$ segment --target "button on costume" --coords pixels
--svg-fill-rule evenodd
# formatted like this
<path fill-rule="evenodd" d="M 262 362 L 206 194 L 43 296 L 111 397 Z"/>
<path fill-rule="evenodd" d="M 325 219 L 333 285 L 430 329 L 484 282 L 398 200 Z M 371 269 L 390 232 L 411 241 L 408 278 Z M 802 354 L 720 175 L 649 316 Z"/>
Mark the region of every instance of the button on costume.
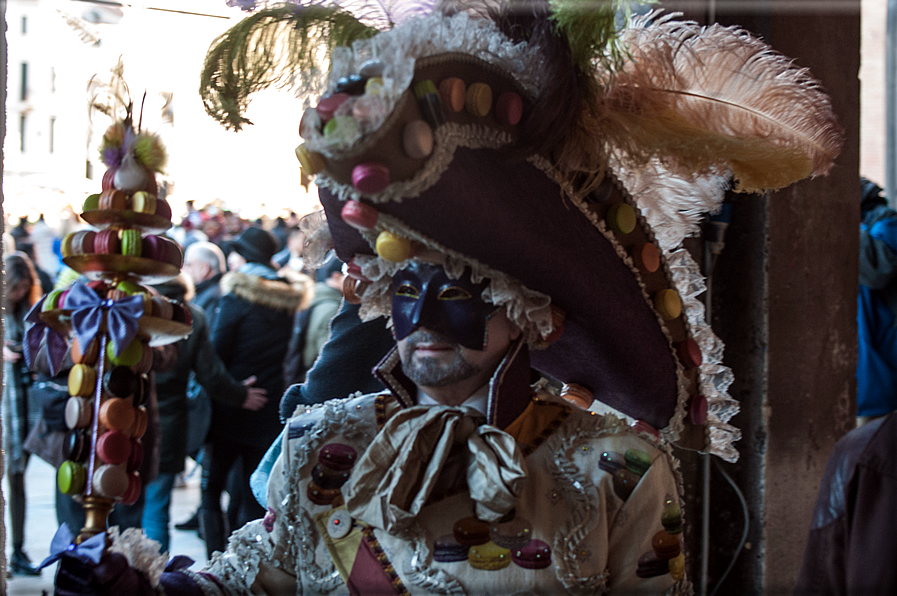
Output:
<path fill-rule="evenodd" d="M 735 460 L 738 430 L 728 424 L 738 405 L 726 392 L 731 372 L 721 364 L 721 344 L 703 320 L 701 272 L 680 242 L 696 229 L 701 214 L 720 206 L 725 188 L 759 192 L 829 171 L 841 143 L 828 99 L 807 74 L 738 28 L 703 28 L 656 14 L 637 16 L 618 32 L 613 2 L 512 2 L 428 7 L 416 3 L 355 15 L 335 6 L 316 4 L 263 8 L 212 44 L 202 76 L 206 110 L 226 126 L 240 129 L 249 92 L 284 79 L 319 100 L 304 112 L 297 154 L 305 180 L 314 177 L 325 216 L 306 230 L 310 243 L 302 255 L 312 261 L 332 249 L 350 267 L 345 299 L 360 302 L 360 319 L 388 324 L 398 345 L 376 368 L 387 392 L 347 397 L 297 411 L 254 475 L 266 482 L 267 515 L 232 533 L 228 548 L 199 573 L 171 568 L 159 581 L 213 594 L 691 594 L 683 545 L 682 489 L 673 444 Z M 322 55 L 329 60 L 329 83 L 315 77 Z"/>

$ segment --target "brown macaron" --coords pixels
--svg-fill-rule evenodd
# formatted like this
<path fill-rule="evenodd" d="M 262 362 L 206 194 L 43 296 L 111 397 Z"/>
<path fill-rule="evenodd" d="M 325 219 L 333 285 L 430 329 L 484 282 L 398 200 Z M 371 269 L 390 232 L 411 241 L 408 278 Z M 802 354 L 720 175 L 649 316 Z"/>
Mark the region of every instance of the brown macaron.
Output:
<path fill-rule="evenodd" d="M 101 193 L 98 202 L 99 210 L 123 210 L 127 208 L 127 195 L 122 191 L 114 188 L 105 190 Z"/>

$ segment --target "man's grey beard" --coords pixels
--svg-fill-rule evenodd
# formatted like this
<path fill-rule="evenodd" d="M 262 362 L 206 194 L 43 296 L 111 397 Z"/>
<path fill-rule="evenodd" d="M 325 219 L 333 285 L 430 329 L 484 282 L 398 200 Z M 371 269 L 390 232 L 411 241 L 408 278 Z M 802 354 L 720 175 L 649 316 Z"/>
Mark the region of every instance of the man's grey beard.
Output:
<path fill-rule="evenodd" d="M 472 377 L 481 371 L 472 365 L 463 358 L 460 344 L 447 341 L 439 335 L 421 330 L 417 330 L 409 335 L 401 353 L 402 369 L 405 375 L 418 386 L 445 387 Z M 454 351 L 455 358 L 449 362 L 440 361 L 433 358 L 414 358 L 414 350 L 420 343 L 450 343 Z"/>

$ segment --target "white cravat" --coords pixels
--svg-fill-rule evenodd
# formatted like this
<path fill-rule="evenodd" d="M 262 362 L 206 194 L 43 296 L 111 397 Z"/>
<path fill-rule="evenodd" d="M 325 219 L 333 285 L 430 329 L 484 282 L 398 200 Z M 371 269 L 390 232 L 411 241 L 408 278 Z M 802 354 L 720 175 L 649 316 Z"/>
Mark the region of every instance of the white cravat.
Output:
<path fill-rule="evenodd" d="M 460 405 L 472 408 L 476 410 L 485 416 L 487 412 L 489 392 L 489 384 L 487 383 L 476 391 Z M 443 405 L 418 387 L 417 404 L 421 406 Z"/>

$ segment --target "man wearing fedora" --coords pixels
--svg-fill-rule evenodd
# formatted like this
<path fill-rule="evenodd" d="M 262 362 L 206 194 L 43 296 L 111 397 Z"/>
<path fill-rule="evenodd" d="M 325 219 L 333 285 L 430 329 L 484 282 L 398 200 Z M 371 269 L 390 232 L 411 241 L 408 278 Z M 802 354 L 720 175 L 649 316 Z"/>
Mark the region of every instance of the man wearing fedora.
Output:
<path fill-rule="evenodd" d="M 293 316 L 308 300 L 310 281 L 303 276 L 294 277 L 292 282 L 278 275 L 269 263 L 277 248 L 276 240 L 269 232 L 257 227 L 248 227 L 232 242 L 228 261 L 231 271 L 221 279 L 222 294 L 218 304 L 211 336 L 215 348 L 231 375 L 245 375 L 237 378 L 257 377 L 256 387 L 266 390 L 269 395 L 280 396 L 285 390 L 281 364 L 289 339 Z M 263 515 L 264 511 L 249 494 L 249 477 L 269 445 L 280 432 L 277 400 L 270 400 L 263 408 L 252 412 L 222 404 L 213 400 L 212 419 L 204 454 L 200 521 L 209 554 L 224 547 L 227 534 L 219 502 L 230 470 L 239 459 L 243 471 L 242 494 L 230 496 L 241 499 L 240 524 Z"/>

